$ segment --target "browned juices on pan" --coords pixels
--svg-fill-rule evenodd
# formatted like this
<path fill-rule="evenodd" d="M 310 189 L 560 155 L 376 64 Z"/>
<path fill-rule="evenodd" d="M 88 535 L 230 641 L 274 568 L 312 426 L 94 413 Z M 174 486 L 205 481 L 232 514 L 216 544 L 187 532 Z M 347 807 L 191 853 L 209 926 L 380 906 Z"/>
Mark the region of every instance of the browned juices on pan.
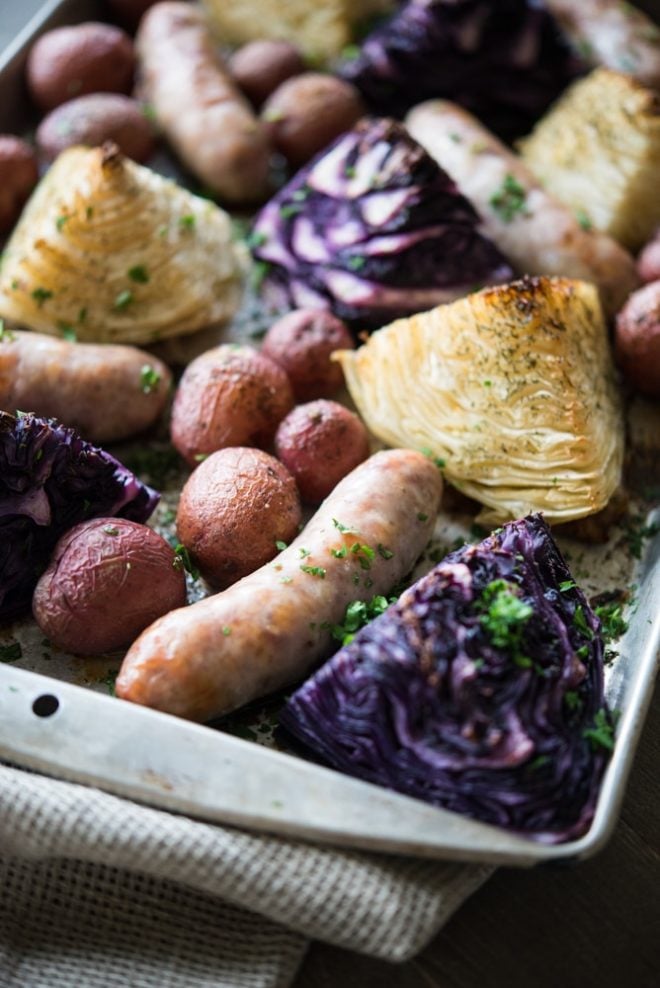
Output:
<path fill-rule="evenodd" d="M 162 2 L 151 8 L 144 16 L 136 38 L 141 94 L 153 107 L 158 123 L 175 150 L 193 174 L 218 195 L 229 202 L 255 202 L 266 196 L 270 149 L 266 131 L 234 84 L 218 52 L 202 11 L 184 2 Z"/>
<path fill-rule="evenodd" d="M 332 650 L 332 639 L 328 626 L 342 621 L 347 604 L 356 599 L 369 600 L 374 594 L 385 594 L 408 573 L 429 540 L 439 506 L 442 486 L 441 475 L 432 461 L 420 453 L 402 449 L 378 452 L 350 473 L 333 491 L 295 541 L 272 561 L 223 592 L 160 618 L 137 639 L 126 655 L 115 686 L 119 697 L 193 720 L 206 721 L 300 679 Z"/>

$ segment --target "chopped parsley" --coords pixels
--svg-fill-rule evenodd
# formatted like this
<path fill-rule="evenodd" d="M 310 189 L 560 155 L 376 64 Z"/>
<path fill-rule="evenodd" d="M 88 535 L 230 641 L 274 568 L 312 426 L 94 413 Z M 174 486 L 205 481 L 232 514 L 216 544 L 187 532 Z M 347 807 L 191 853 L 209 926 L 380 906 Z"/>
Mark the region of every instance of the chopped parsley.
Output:
<path fill-rule="evenodd" d="M 38 287 L 31 292 L 31 296 L 40 308 L 41 308 L 46 301 L 53 297 L 53 292 L 44 288 Z"/>
<path fill-rule="evenodd" d="M 519 598 L 516 586 L 503 579 L 496 579 L 485 587 L 476 606 L 480 612 L 479 622 L 488 634 L 493 645 L 498 648 L 507 649 L 511 654 L 513 661 L 522 668 L 532 667 L 532 660 L 522 653 L 522 633 L 527 622 L 533 613 L 533 607 Z"/>
<path fill-rule="evenodd" d="M 222 629 L 222 635 L 226 637 L 231 635 L 232 630 L 230 626 L 225 625 Z"/>
<path fill-rule="evenodd" d="M 358 556 L 358 560 L 360 567 L 364 570 L 369 570 L 371 567 L 371 562 L 375 556 L 375 551 L 370 546 L 356 542 L 351 545 L 350 550 L 351 554 Z"/>
<path fill-rule="evenodd" d="M 595 607 L 595 613 L 601 623 L 601 631 L 604 642 L 608 643 L 618 639 L 628 630 L 628 622 L 622 617 L 622 605 L 616 601 Z"/>
<path fill-rule="evenodd" d="M 69 324 L 62 321 L 57 321 L 57 327 L 61 334 L 63 339 L 69 342 L 77 342 L 77 335 L 73 327 Z"/>
<path fill-rule="evenodd" d="M 595 715 L 593 725 L 583 731 L 583 738 L 589 741 L 593 750 L 602 747 L 610 751 L 614 749 L 614 726 L 610 721 L 606 710 L 602 707 Z"/>
<path fill-rule="evenodd" d="M 357 530 L 343 524 L 333 517 L 332 522 L 334 527 L 343 534 L 358 534 Z"/>
<path fill-rule="evenodd" d="M 19 642 L 13 642 L 7 645 L 0 645 L 0 662 L 7 663 L 13 662 L 19 660 L 22 656 L 22 649 Z"/>
<path fill-rule="evenodd" d="M 112 536 L 117 536 L 119 533 L 119 529 L 116 527 L 111 525 L 103 526 L 102 531 L 106 534 Z"/>
<path fill-rule="evenodd" d="M 588 232 L 593 229 L 593 223 L 588 215 L 584 209 L 577 209 L 575 213 L 579 226 L 584 230 Z"/>
<path fill-rule="evenodd" d="M 315 566 L 301 565 L 299 569 L 304 572 L 321 579 L 325 578 L 327 572 L 325 568 L 320 566 Z"/>
<path fill-rule="evenodd" d="M 311 554 L 311 550 L 309 550 L 303 547 L 299 548 L 299 554 L 301 558 L 305 558 L 310 556 Z"/>
<path fill-rule="evenodd" d="M 582 633 L 590 638 L 593 638 L 593 633 L 587 623 L 582 605 L 578 605 L 575 610 L 573 618 L 573 624 Z"/>
<path fill-rule="evenodd" d="M 290 218 L 300 213 L 303 207 L 300 203 L 291 203 L 283 205 L 279 209 L 279 214 L 284 219 Z"/>
<path fill-rule="evenodd" d="M 173 567 L 177 570 L 183 569 L 189 573 L 193 580 L 199 579 L 199 571 L 192 562 L 189 552 L 183 544 L 179 543 L 174 548 L 175 556 L 173 562 Z"/>
<path fill-rule="evenodd" d="M 422 512 L 418 512 L 417 515 L 417 520 L 421 522 L 427 522 L 429 515 Z"/>
<path fill-rule="evenodd" d="M 445 459 L 435 456 L 432 450 L 428 447 L 424 447 L 421 449 L 421 453 L 432 460 L 436 466 L 440 469 L 444 468 L 446 465 Z"/>
<path fill-rule="evenodd" d="M 141 367 L 140 376 L 141 389 L 144 394 L 149 394 L 156 390 L 161 380 L 161 375 L 151 364 L 145 364 Z"/>
<path fill-rule="evenodd" d="M 114 301 L 114 308 L 120 310 L 127 308 L 133 301 L 134 298 L 132 290 L 126 289 L 118 293 Z"/>
<path fill-rule="evenodd" d="M 576 588 L 576 583 L 572 580 L 568 580 L 566 581 L 562 581 L 559 585 L 559 592 L 564 593 Z"/>
<path fill-rule="evenodd" d="M 195 216 L 191 214 L 187 214 L 179 218 L 179 228 L 184 231 L 192 231 L 195 227 L 196 221 Z"/>
<path fill-rule="evenodd" d="M 147 269 L 144 265 L 138 265 L 131 267 L 128 271 L 128 277 L 133 281 L 137 283 L 144 284 L 148 283 L 150 279 Z"/>
<path fill-rule="evenodd" d="M 13 332 L 5 327 L 4 319 L 0 319 L 0 342 L 12 342 L 15 340 L 15 336 Z"/>
<path fill-rule="evenodd" d="M 509 172 L 505 177 L 500 187 L 489 200 L 494 212 L 506 223 L 511 222 L 519 214 L 524 214 L 525 210 L 526 191 Z"/>
<path fill-rule="evenodd" d="M 388 597 L 377 595 L 366 601 L 357 599 L 347 605 L 342 623 L 321 626 L 330 630 L 333 638 L 343 645 L 349 644 L 359 629 L 381 614 L 396 600 L 395 596 Z"/>
<path fill-rule="evenodd" d="M 347 266 L 350 270 L 354 271 L 358 271 L 362 269 L 366 263 L 366 258 L 363 256 L 356 256 L 358 255 L 350 257 L 347 261 Z"/>
<path fill-rule="evenodd" d="M 57 231 L 61 232 L 66 222 L 70 219 L 70 215 L 61 215 L 56 218 L 55 224 Z"/>
<path fill-rule="evenodd" d="M 276 540 L 275 543 L 276 549 L 279 551 L 284 551 L 287 547 L 287 543 L 281 540 Z"/>
<path fill-rule="evenodd" d="M 258 231 L 254 231 L 249 233 L 246 239 L 247 246 L 252 249 L 256 249 L 266 244 L 268 239 L 264 233 Z"/>
<path fill-rule="evenodd" d="M 389 549 L 382 545 L 382 543 L 378 543 L 377 548 L 378 553 L 383 559 L 387 560 L 391 559 L 394 555 L 393 551 Z"/>
<path fill-rule="evenodd" d="M 336 548 L 331 548 L 330 551 L 331 555 L 336 558 L 345 558 L 348 553 L 348 548 L 344 545 L 338 549 Z"/>

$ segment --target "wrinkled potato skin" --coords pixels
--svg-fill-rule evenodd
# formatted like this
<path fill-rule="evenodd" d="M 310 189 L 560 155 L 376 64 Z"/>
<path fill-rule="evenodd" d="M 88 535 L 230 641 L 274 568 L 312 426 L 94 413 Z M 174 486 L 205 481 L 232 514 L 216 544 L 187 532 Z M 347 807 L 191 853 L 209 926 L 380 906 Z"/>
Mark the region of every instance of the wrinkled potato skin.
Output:
<path fill-rule="evenodd" d="M 334 350 L 355 348 L 354 341 L 346 325 L 328 311 L 309 309 L 290 312 L 272 325 L 265 336 L 261 351 L 281 366 L 287 372 L 297 403 L 330 397 L 344 386 L 344 378 L 341 366 L 330 359 Z"/>
<path fill-rule="evenodd" d="M 150 354 L 135 347 L 116 344 L 92 344 L 74 343 L 37 333 L 16 330 L 4 335 L 0 342 L 0 409 L 11 412 L 18 409 L 31 411 L 40 416 L 57 418 L 66 425 L 75 429 L 88 441 L 101 444 L 128 438 L 152 426 L 164 411 L 172 381 L 171 373 L 165 364 Z M 154 373 L 145 385 L 142 372 L 146 366 Z"/>
<path fill-rule="evenodd" d="M 269 561 L 277 554 L 276 541 L 290 542 L 297 535 L 301 519 L 300 501 L 294 479 L 280 462 L 260 449 L 230 447 L 214 453 L 195 470 L 183 488 L 177 512 L 177 534 L 208 583 L 216 590 L 224 589 Z"/>
<path fill-rule="evenodd" d="M 230 446 L 252 446 L 265 447 L 270 445 L 278 425 L 294 404 L 291 386 L 283 369 L 252 347 L 221 345 L 201 355 L 186 368 L 176 393 L 172 411 L 171 434 L 173 445 L 191 466 L 196 466 L 200 457 Z"/>
<path fill-rule="evenodd" d="M 319 400 L 296 407 L 281 423 L 276 433 L 275 444 L 277 456 L 294 476 L 302 499 L 309 504 L 318 504 L 325 499 L 342 479 L 369 456 L 370 451 L 368 431 L 357 415 L 338 403 L 325 400 Z"/>
<path fill-rule="evenodd" d="M 95 655 L 127 647 L 155 619 L 186 603 L 185 572 L 175 564 L 176 558 L 172 549 L 162 537 L 146 526 L 122 518 L 101 518 L 81 523 L 70 530 L 58 541 L 48 568 L 37 584 L 33 599 L 33 615 L 43 633 L 54 646 L 75 654 Z"/>
<path fill-rule="evenodd" d="M 646 284 L 660 279 L 660 230 L 658 230 L 653 238 L 642 250 L 637 259 L 637 272 L 642 282 Z"/>
<path fill-rule="evenodd" d="M 17 219 L 24 204 L 38 181 L 38 168 L 34 151 L 26 142 L 13 135 L 0 135 L 0 234 L 9 231 Z"/>
<path fill-rule="evenodd" d="M 269 98 L 262 109 L 262 118 L 268 125 L 274 145 L 294 168 L 300 167 L 342 133 L 350 129 L 367 110 L 357 89 L 350 84 L 334 76 L 309 72 L 285 81 Z"/>
<path fill-rule="evenodd" d="M 228 68 L 236 83 L 256 108 L 260 107 L 271 94 L 286 80 L 302 73 L 305 67 L 304 60 L 299 50 L 294 45 L 282 40 L 264 39 L 248 43 L 235 52 L 229 61 Z"/>
<path fill-rule="evenodd" d="M 73 98 L 91 93 L 106 92 L 127 93 L 131 90 L 135 66 L 135 58 L 132 41 L 124 31 L 111 25 L 98 22 L 89 22 L 78 25 L 57 28 L 42 35 L 31 48 L 27 64 L 27 82 L 31 96 L 40 109 L 48 111 Z"/>
<path fill-rule="evenodd" d="M 616 319 L 615 346 L 616 358 L 626 378 L 637 391 L 652 397 L 660 397 L 660 280 L 656 280 L 631 295 Z"/>
<path fill-rule="evenodd" d="M 120 94 L 100 93 L 79 97 L 59 106 L 43 119 L 37 130 L 36 139 L 40 154 L 47 161 L 52 161 L 66 148 L 76 145 L 100 146 L 107 141 L 113 141 L 125 155 L 140 163 L 148 159 L 154 148 L 154 135 L 152 127 L 136 101 Z"/>

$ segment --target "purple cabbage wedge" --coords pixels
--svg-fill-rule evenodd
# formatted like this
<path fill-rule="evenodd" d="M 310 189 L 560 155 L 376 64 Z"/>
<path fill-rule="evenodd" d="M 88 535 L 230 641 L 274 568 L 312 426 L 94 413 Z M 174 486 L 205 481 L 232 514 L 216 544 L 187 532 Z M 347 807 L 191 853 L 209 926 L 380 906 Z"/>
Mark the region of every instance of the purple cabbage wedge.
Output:
<path fill-rule="evenodd" d="M 600 779 L 612 744 L 613 722 L 603 696 L 603 644 L 598 620 L 574 582 L 543 518 L 537 514 L 507 525 L 477 546 L 466 546 L 450 555 L 361 631 L 292 696 L 281 717 L 283 726 L 323 761 L 342 771 L 546 843 L 570 840 L 584 833 L 592 820 Z"/>
<path fill-rule="evenodd" d="M 373 113 L 403 117 L 412 106 L 432 97 L 453 100 L 472 112 L 489 128 L 506 140 L 525 134 L 573 78 L 586 69 L 564 41 L 554 20 L 537 0 L 421 0 L 410 0 L 389 20 L 375 29 L 367 38 L 357 56 L 340 66 L 340 75 L 357 87 Z"/>
<path fill-rule="evenodd" d="M 118 516 L 139 522 L 145 522 L 158 503 L 160 495 L 142 483 L 110 454 L 86 442 L 73 430 L 63 426 L 53 419 L 48 420 L 29 414 L 0 412 L 0 620 L 6 620 L 29 608 L 35 584 L 46 567 L 55 544 L 62 534 L 79 522 L 100 516 Z"/>
<path fill-rule="evenodd" d="M 392 320 L 456 299 L 478 286 L 505 282 L 513 277 L 512 269 L 496 247 L 479 232 L 479 217 L 448 176 L 410 136 L 401 125 L 389 119 L 365 120 L 339 138 L 302 170 L 261 210 L 249 239 L 255 259 L 263 267 L 261 287 L 263 298 L 275 308 L 327 308 L 356 328 L 374 329 Z"/>

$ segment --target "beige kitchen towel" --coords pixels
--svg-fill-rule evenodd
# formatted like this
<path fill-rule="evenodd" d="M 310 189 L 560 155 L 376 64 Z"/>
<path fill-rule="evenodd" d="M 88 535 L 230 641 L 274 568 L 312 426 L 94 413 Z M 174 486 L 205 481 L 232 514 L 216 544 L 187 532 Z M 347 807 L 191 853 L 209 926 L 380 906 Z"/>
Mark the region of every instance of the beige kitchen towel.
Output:
<path fill-rule="evenodd" d="M 211 825 L 144 807 L 93 789 L 0 765 L 0 988 L 238 988 L 281 988 L 291 983 L 310 937 L 393 961 L 403 961 L 421 950 L 464 900 L 489 877 L 490 868 L 333 849 Z"/>

